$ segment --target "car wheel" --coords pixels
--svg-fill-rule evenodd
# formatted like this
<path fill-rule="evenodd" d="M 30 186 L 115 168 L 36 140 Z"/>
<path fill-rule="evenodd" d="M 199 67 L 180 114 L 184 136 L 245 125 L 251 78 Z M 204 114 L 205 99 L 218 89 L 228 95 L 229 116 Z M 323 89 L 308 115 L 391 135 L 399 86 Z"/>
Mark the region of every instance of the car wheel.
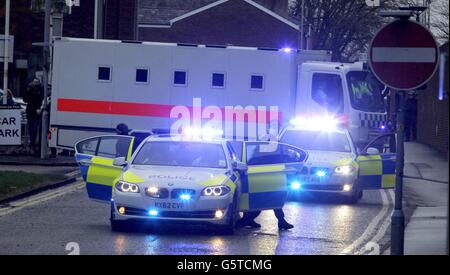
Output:
<path fill-rule="evenodd" d="M 351 195 L 346 197 L 345 200 L 347 204 L 357 204 L 360 199 L 361 199 L 363 195 L 363 191 L 356 187 L 358 186 L 354 185 L 355 186 L 354 190 L 353 190 Z"/>
<path fill-rule="evenodd" d="M 229 205 L 231 206 L 228 208 L 232 211 L 228 211 L 227 217 L 227 224 L 223 225 L 220 226 L 219 231 L 221 234 L 226 235 L 231 235 L 235 234 L 236 222 L 239 217 L 238 207 L 237 202 L 237 194 L 234 195 L 234 196 L 233 203 Z"/>
<path fill-rule="evenodd" d="M 125 221 L 118 221 L 114 219 L 114 204 L 112 203 L 111 202 L 110 220 L 111 230 L 114 232 L 122 232 L 127 230 L 127 222 Z"/>

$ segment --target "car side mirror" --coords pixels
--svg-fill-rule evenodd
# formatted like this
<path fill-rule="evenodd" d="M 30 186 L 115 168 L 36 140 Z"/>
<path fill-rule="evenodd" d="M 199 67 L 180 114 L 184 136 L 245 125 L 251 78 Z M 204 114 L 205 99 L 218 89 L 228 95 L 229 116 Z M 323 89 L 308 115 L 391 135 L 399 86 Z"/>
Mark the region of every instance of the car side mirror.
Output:
<path fill-rule="evenodd" d="M 369 147 L 366 152 L 367 155 L 376 155 L 380 154 L 380 151 L 376 148 L 373 147 Z"/>
<path fill-rule="evenodd" d="M 234 170 L 241 172 L 246 172 L 248 170 L 248 166 L 245 164 L 241 162 L 237 161 L 233 161 L 232 164 L 233 171 Z"/>
<path fill-rule="evenodd" d="M 128 164 L 126 160 L 125 161 L 125 157 L 118 157 L 114 159 L 113 164 L 115 166 L 119 166 L 123 167 L 127 165 Z"/>

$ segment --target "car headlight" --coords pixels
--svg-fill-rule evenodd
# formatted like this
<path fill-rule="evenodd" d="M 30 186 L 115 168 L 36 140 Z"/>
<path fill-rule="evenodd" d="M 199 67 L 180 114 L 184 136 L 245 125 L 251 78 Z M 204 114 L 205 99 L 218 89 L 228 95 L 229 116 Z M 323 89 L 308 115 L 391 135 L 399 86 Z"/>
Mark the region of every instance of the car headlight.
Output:
<path fill-rule="evenodd" d="M 231 191 L 230 187 L 226 186 L 214 186 L 210 187 L 206 187 L 202 192 L 202 195 L 205 196 L 223 196 L 227 194 Z"/>
<path fill-rule="evenodd" d="M 139 188 L 137 184 L 121 181 L 119 181 L 116 185 L 116 189 L 122 192 L 129 193 L 139 193 Z"/>
<path fill-rule="evenodd" d="M 354 168 L 354 167 L 349 165 L 345 165 L 343 166 L 339 166 L 335 168 L 335 172 L 339 174 L 345 175 L 349 175 L 353 173 L 355 169 Z"/>

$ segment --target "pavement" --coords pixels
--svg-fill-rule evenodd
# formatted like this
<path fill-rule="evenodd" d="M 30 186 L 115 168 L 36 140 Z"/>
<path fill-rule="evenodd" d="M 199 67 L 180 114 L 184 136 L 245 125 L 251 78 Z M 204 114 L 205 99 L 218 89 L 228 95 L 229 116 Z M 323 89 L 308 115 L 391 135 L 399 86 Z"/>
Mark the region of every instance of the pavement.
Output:
<path fill-rule="evenodd" d="M 448 254 L 448 230 L 448 204 L 449 192 L 448 187 L 449 171 L 448 160 L 438 152 L 429 146 L 414 142 L 405 142 L 404 200 L 407 225 L 405 231 L 405 238 L 404 255 L 444 255 Z"/>

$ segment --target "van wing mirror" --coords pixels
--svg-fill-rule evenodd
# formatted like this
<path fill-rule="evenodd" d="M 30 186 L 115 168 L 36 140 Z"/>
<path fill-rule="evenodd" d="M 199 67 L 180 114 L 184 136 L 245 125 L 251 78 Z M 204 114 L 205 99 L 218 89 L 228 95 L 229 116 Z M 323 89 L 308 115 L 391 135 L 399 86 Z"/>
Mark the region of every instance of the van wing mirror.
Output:
<path fill-rule="evenodd" d="M 121 166 L 123 167 L 127 165 L 128 164 L 126 160 L 125 161 L 125 157 L 118 157 L 114 159 L 113 164 L 115 166 Z"/>

